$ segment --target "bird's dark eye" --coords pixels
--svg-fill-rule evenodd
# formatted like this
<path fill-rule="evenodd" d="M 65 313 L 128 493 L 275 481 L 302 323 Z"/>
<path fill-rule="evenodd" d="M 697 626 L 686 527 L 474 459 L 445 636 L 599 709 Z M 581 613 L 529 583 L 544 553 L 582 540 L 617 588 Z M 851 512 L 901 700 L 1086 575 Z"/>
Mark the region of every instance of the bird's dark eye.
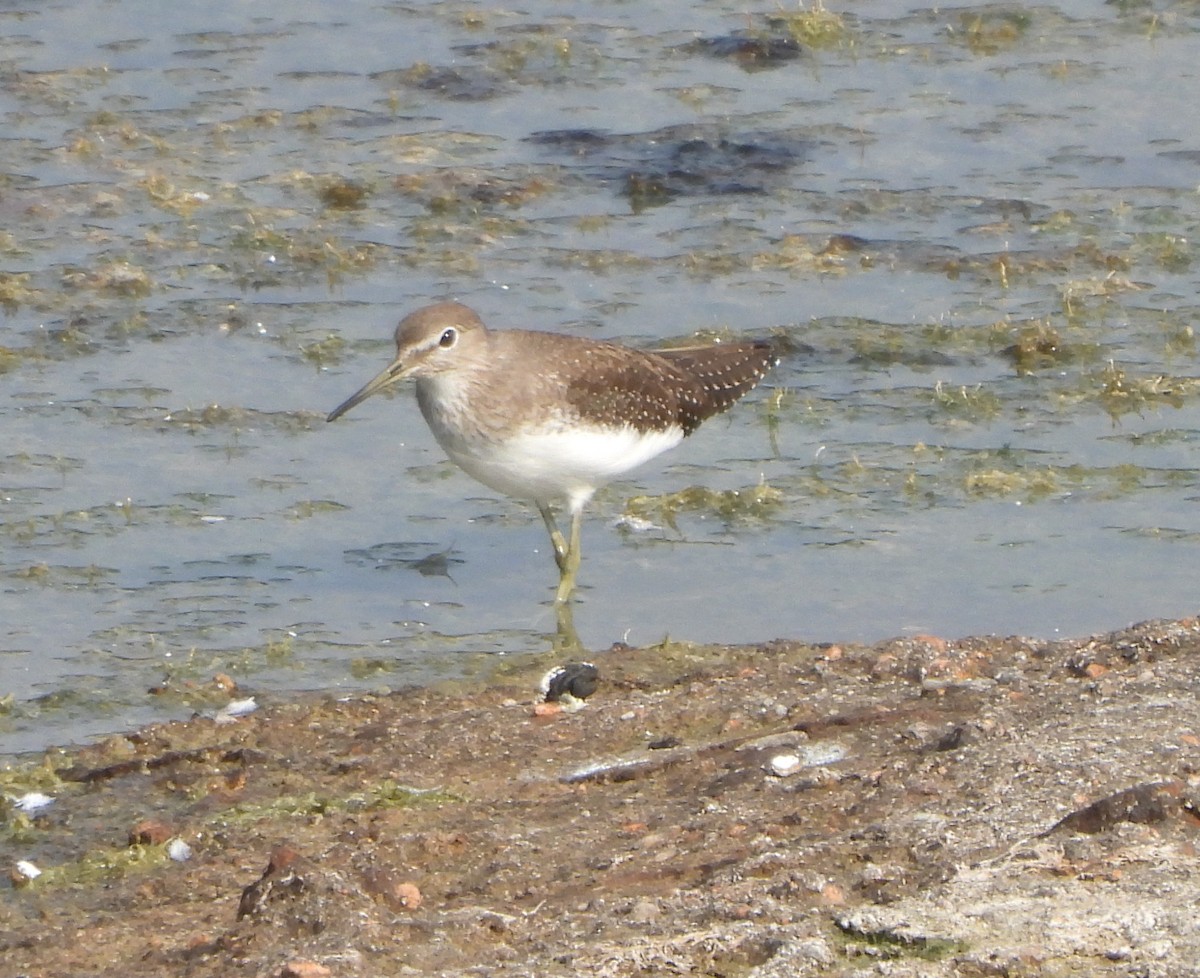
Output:
<path fill-rule="evenodd" d="M 450 348 L 457 342 L 457 330 L 453 328 L 447 328 L 442 334 L 439 340 L 439 346 L 443 348 Z"/>

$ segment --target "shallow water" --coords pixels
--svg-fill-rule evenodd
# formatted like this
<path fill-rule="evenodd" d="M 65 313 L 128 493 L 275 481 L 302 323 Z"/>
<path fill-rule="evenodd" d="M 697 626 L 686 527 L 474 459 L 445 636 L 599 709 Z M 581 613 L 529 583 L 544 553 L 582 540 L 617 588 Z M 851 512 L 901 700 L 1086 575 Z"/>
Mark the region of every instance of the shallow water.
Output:
<path fill-rule="evenodd" d="M 476 668 L 480 655 L 544 650 L 555 575 L 538 515 L 475 484 L 442 459 L 409 394 L 372 400 L 333 426 L 321 418 L 386 362 L 393 322 L 420 303 L 453 294 L 490 320 L 647 344 L 706 331 L 780 335 L 792 351 L 760 391 L 677 450 L 597 495 L 586 524 L 578 628 L 589 647 L 624 641 L 870 640 L 906 632 L 1080 634 L 1195 611 L 1200 410 L 1194 327 L 1200 146 L 1196 134 L 1195 5 L 1000 5 L 915 9 L 886 1 L 833 7 L 841 32 L 794 58 L 755 57 L 739 31 L 780 41 L 788 28 L 733 4 L 526 3 L 518 13 L 454 4 L 265 3 L 212 10 L 147 4 L 5 4 L 0 11 L 0 299 L 6 311 L 0 336 L 0 696 L 0 752 L 22 752 L 215 706 L 221 671 L 263 699 L 289 690 L 403 685 Z M 694 486 L 751 493 L 763 483 L 771 505 L 681 508 L 671 493 Z M 620 521 L 627 505 L 658 529 Z"/>

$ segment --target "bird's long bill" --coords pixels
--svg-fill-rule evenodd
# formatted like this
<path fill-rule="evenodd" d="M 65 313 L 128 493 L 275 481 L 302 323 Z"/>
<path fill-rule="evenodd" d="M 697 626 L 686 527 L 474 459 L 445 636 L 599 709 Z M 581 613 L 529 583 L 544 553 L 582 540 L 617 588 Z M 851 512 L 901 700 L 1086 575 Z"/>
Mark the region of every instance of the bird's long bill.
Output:
<path fill-rule="evenodd" d="M 398 359 L 327 415 L 326 421 L 331 423 L 360 403 L 386 387 L 401 380 L 407 375 L 407 371 Z"/>

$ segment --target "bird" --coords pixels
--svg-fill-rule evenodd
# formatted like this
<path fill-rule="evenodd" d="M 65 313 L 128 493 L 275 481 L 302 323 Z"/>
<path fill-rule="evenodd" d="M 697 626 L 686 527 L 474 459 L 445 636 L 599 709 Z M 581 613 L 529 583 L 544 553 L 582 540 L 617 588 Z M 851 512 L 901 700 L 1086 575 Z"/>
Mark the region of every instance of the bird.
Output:
<path fill-rule="evenodd" d="M 418 309 L 403 318 L 395 329 L 396 356 L 387 367 L 326 415 L 331 423 L 374 395 L 413 377 L 418 406 L 432 434 L 451 461 L 482 484 L 505 495 L 533 502 L 547 526 L 559 575 L 555 605 L 567 605 L 574 590 L 581 557 L 582 510 L 598 488 L 678 444 L 708 418 L 726 410 L 755 387 L 779 360 L 773 342 L 761 339 L 662 349 L 639 349 L 612 342 L 530 329 L 489 329 L 475 311 L 460 302 L 444 301 Z M 567 536 L 555 521 L 554 506 L 562 506 L 571 517 Z"/>

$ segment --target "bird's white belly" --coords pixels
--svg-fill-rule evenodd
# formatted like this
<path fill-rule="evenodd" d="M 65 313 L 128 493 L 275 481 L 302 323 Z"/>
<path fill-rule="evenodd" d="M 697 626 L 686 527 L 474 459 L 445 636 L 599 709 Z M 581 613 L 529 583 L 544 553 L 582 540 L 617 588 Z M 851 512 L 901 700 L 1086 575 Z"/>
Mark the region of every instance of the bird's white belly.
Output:
<path fill-rule="evenodd" d="M 518 434 L 503 441 L 478 443 L 464 441 L 435 431 L 440 444 L 454 462 L 478 481 L 506 495 L 547 503 L 565 498 L 572 508 L 582 506 L 598 487 L 678 444 L 684 434 L 678 427 L 662 431 L 641 432 L 631 427 L 617 429 L 573 428 Z"/>

